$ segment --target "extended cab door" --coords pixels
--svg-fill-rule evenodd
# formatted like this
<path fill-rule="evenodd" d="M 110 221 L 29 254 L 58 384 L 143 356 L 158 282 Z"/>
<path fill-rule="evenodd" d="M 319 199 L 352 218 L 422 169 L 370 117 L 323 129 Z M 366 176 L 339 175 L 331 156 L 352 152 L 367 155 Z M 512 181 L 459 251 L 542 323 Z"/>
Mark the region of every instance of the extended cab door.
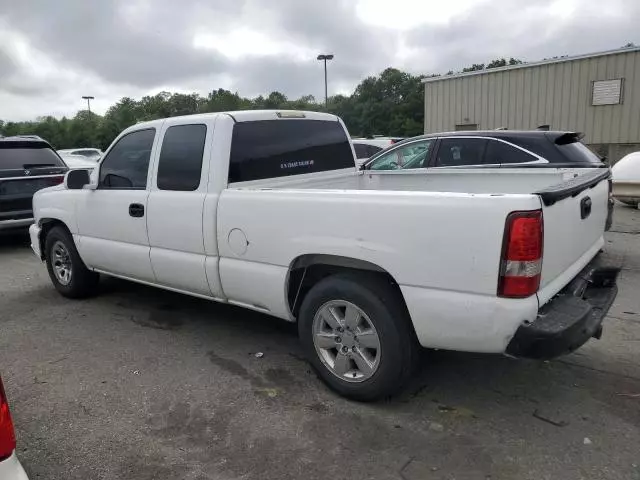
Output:
<path fill-rule="evenodd" d="M 130 132 L 123 135 L 109 151 L 99 167 L 97 190 L 81 190 L 77 203 L 77 219 L 80 238 L 78 243 L 80 252 L 85 263 L 90 267 L 113 274 L 150 282 L 155 281 L 149 258 L 149 245 L 146 220 L 148 191 L 147 185 L 149 167 L 156 132 L 156 128 L 147 128 Z"/>
<path fill-rule="evenodd" d="M 151 260 L 157 283 L 175 289 L 194 294 L 218 298 L 222 295 L 217 278 L 217 263 L 211 279 L 207 278 L 203 220 L 205 210 L 215 117 L 189 123 L 184 119 L 167 119 L 162 127 L 156 173 L 153 177 L 148 204 L 148 227 Z M 214 224 L 212 219 L 207 224 Z"/>

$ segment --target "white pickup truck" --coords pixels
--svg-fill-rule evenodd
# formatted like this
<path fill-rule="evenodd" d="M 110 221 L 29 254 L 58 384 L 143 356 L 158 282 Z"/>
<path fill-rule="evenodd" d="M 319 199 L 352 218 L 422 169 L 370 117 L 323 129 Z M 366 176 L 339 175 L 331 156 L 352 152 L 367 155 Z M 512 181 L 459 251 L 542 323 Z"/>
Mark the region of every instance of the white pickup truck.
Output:
<path fill-rule="evenodd" d="M 600 256 L 607 213 L 609 170 L 597 168 L 580 175 L 560 169 L 485 169 L 472 174 L 460 170 L 446 174 L 378 176 L 355 168 L 353 148 L 341 119 L 329 114 L 285 111 L 245 111 L 170 118 L 132 125 L 115 140 L 92 173 L 80 169 L 66 174 L 64 185 L 41 190 L 33 198 L 35 222 L 30 229 L 33 251 L 46 263 L 53 285 L 62 295 L 73 298 L 94 294 L 101 273 L 211 300 L 238 305 L 298 323 L 301 342 L 308 359 L 326 383 L 342 395 L 359 400 L 373 400 L 393 394 L 411 374 L 417 347 L 506 354 L 519 357 L 550 358 L 572 351 L 601 333 L 603 319 L 616 294 L 617 267 Z"/>

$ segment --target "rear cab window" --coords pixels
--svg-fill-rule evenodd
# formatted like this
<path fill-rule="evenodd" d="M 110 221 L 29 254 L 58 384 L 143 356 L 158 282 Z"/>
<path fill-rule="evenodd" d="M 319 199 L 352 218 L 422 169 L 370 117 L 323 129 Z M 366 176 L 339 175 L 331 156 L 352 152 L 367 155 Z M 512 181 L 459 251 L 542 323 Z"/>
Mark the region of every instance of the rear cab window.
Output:
<path fill-rule="evenodd" d="M 165 133 L 161 149 L 157 177 L 157 187 L 161 190 L 184 191 L 192 191 L 197 190 L 200 184 L 203 158 L 207 128 L 205 124 L 191 124 L 189 125 L 178 125 L 169 127 Z"/>
<path fill-rule="evenodd" d="M 237 122 L 233 127 L 228 183 L 273 178 L 351 168 L 355 168 L 355 161 L 349 138 L 340 122 L 327 120 L 290 119 Z"/>

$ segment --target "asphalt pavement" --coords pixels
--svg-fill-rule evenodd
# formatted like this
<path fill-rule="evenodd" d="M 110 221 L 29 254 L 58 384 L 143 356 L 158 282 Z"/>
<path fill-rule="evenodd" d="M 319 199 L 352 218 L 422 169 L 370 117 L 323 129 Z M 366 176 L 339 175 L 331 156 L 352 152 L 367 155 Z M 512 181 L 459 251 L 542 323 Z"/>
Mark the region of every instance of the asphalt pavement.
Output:
<path fill-rule="evenodd" d="M 500 356 L 425 351 L 419 374 L 405 394 L 384 403 L 360 404 L 344 400 L 327 390 L 302 359 L 294 325 L 242 309 L 199 300 L 122 281 L 103 281 L 101 295 L 81 302 L 64 299 L 54 291 L 43 265 L 31 254 L 26 237 L 0 238 L 0 370 L 9 396 L 17 434 L 19 456 L 31 479 L 191 479 L 195 480 L 382 479 L 470 480 L 475 479 L 640 480 L 640 211 L 618 205 L 613 231 L 607 234 L 607 249 L 624 256 L 624 268 L 619 278 L 619 295 L 606 321 L 602 340 L 594 340 L 572 355 L 550 362 L 515 360 Z"/>

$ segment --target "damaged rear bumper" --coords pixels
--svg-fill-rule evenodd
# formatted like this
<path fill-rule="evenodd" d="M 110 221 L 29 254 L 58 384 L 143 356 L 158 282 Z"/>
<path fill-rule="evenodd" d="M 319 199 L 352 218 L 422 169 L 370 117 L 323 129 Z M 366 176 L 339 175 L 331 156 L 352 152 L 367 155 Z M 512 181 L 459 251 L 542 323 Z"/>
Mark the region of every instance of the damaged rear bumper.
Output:
<path fill-rule="evenodd" d="M 540 309 L 536 320 L 529 324 L 520 326 L 507 348 L 506 353 L 510 356 L 540 359 L 550 359 L 576 350 L 593 337 L 600 338 L 602 331 L 602 323 L 617 294 L 616 278 L 621 268 L 621 260 L 602 253 L 597 256 L 557 295 Z"/>

